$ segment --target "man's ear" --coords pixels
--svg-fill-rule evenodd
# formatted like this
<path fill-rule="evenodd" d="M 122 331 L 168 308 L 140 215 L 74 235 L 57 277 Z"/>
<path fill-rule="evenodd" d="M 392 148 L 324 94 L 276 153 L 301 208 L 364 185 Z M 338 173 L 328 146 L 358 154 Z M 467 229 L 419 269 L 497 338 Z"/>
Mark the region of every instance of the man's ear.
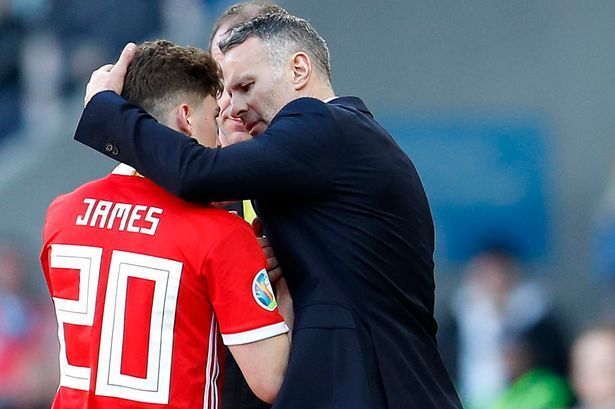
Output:
<path fill-rule="evenodd" d="M 291 60 L 292 68 L 292 79 L 294 86 L 295 90 L 300 90 L 304 88 L 307 84 L 312 74 L 312 67 L 311 60 L 305 52 L 296 52 Z"/>
<path fill-rule="evenodd" d="M 192 127 L 190 121 L 191 109 L 187 104 L 183 103 L 179 104 L 175 110 L 175 121 L 177 130 L 189 136 L 192 136 Z"/>

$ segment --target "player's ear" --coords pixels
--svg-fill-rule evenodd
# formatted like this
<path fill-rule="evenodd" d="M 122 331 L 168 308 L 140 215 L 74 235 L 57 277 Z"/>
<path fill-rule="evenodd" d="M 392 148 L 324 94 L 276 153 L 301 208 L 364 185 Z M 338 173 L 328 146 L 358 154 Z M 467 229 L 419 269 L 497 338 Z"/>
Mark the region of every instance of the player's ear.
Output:
<path fill-rule="evenodd" d="M 175 120 L 177 129 L 181 132 L 189 136 L 192 136 L 192 127 L 190 121 L 191 109 L 187 104 L 183 103 L 176 108 L 175 113 Z"/>
<path fill-rule="evenodd" d="M 294 87 L 297 91 L 302 89 L 306 86 L 308 81 L 311 76 L 312 72 L 312 65 L 310 60 L 308 56 L 305 52 L 298 52 L 293 55 L 291 62 L 292 68 L 292 80 L 294 84 Z"/>

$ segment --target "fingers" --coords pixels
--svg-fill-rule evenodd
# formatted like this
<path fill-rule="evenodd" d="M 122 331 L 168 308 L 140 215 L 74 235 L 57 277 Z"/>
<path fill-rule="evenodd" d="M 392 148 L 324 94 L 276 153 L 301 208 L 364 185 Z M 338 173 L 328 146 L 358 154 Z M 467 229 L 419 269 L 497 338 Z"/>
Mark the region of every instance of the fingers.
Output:
<path fill-rule="evenodd" d="M 106 64 L 101 67 L 92 74 L 93 75 L 97 72 L 110 72 L 113 67 L 113 64 Z"/>
<path fill-rule="evenodd" d="M 286 296 L 290 297 L 290 292 L 286 281 L 284 278 L 280 278 L 276 284 L 275 286 L 276 294 L 277 297 L 281 297 Z"/>
<path fill-rule="evenodd" d="M 279 264 L 277 260 L 277 258 L 273 257 L 269 258 L 267 258 L 267 269 L 270 270 L 274 270 L 279 268 Z"/>
<path fill-rule="evenodd" d="M 264 237 L 257 237 L 257 241 L 261 247 L 267 258 L 274 256 L 273 250 L 270 244 L 268 239 Z"/>
<path fill-rule="evenodd" d="M 93 71 L 90 77 L 90 83 L 96 77 L 102 74 L 103 73 L 107 73 L 112 69 L 113 65 L 114 64 L 107 64 L 98 68 L 97 70 Z"/>
<path fill-rule="evenodd" d="M 278 310 L 284 319 L 284 320 L 291 331 L 288 336 L 292 338 L 292 330 L 294 325 L 294 321 L 293 300 L 286 282 L 285 278 L 280 278 L 275 285 L 275 289 L 276 297 L 278 304 Z"/>
<path fill-rule="evenodd" d="M 256 236 L 263 236 L 263 226 L 260 218 L 258 217 L 254 219 L 252 223 L 253 232 L 254 232 Z"/>
<path fill-rule="evenodd" d="M 133 58 L 136 51 L 136 45 L 132 43 L 128 43 L 125 47 L 115 65 L 109 64 L 103 66 L 93 72 L 86 87 L 86 92 L 84 98 L 84 106 L 86 106 L 95 94 L 103 91 L 110 90 L 120 95 L 123 89 L 124 79 L 129 65 Z"/>
<path fill-rule="evenodd" d="M 112 73 L 124 77 L 130 63 L 133 59 L 137 48 L 134 43 L 128 43 L 124 48 L 118 60 L 115 65 L 113 65 L 110 71 Z"/>
<path fill-rule="evenodd" d="M 283 273 L 282 270 L 279 266 L 279 264 L 268 238 L 262 236 L 263 232 L 263 226 L 260 218 L 255 218 L 253 221 L 252 226 L 258 242 L 266 258 L 267 264 L 267 269 L 269 280 L 273 283 L 275 283 L 282 278 Z"/>
<path fill-rule="evenodd" d="M 263 237 L 257 237 L 257 241 L 261 247 L 262 250 L 267 260 L 267 269 L 269 270 L 277 268 L 279 264 L 276 257 L 272 247 L 271 246 L 268 239 Z"/>
<path fill-rule="evenodd" d="M 274 284 L 279 280 L 282 279 L 283 272 L 282 272 L 281 268 L 277 267 L 277 268 L 269 270 L 269 268 L 267 271 L 270 282 Z"/>
<path fill-rule="evenodd" d="M 264 237 L 257 237 L 257 240 L 266 258 L 267 264 L 267 269 L 271 283 L 277 281 L 282 275 L 282 271 L 280 267 L 277 259 L 268 239 Z"/>
<path fill-rule="evenodd" d="M 107 64 L 102 66 L 93 72 L 87 85 L 86 86 L 86 92 L 84 96 L 84 105 L 85 107 L 94 95 L 104 89 L 99 87 L 99 83 L 103 77 L 107 76 L 109 71 L 112 69 L 113 65 L 111 64 Z"/>

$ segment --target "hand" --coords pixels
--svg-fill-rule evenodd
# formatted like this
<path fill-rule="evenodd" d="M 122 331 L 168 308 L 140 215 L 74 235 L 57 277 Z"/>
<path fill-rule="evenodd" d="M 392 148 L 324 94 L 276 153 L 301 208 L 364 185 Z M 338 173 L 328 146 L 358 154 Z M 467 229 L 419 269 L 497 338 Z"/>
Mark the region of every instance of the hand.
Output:
<path fill-rule="evenodd" d="M 260 217 L 256 217 L 252 222 L 252 227 L 254 234 L 258 237 L 264 237 L 264 228 L 261 221 Z"/>
<path fill-rule="evenodd" d="M 273 283 L 277 282 L 282 276 L 282 271 L 280 267 L 272 247 L 268 239 L 263 234 L 263 228 L 261 220 L 257 216 L 257 218 L 253 220 L 252 227 L 255 234 L 263 252 L 267 260 L 267 267 L 269 278 L 269 280 Z"/>
<path fill-rule="evenodd" d="M 86 87 L 86 91 L 84 99 L 84 106 L 88 104 L 92 97 L 98 93 L 103 91 L 110 90 L 120 95 L 122 91 L 127 70 L 130 63 L 133 59 L 137 46 L 133 43 L 128 43 L 124 48 L 118 60 L 115 65 L 109 64 L 105 65 L 93 72 L 89 81 Z"/>
<path fill-rule="evenodd" d="M 291 334 L 294 323 L 294 318 L 293 301 L 285 279 L 282 277 L 276 282 L 275 287 L 276 298 L 278 305 L 278 309 L 285 321 L 290 330 Z"/>
<path fill-rule="evenodd" d="M 276 257 L 270 244 L 268 239 L 265 237 L 257 237 L 257 240 L 260 245 L 263 252 L 267 260 L 267 271 L 269 276 L 269 280 L 273 283 L 277 282 L 282 276 L 282 271 L 279 265 Z"/>

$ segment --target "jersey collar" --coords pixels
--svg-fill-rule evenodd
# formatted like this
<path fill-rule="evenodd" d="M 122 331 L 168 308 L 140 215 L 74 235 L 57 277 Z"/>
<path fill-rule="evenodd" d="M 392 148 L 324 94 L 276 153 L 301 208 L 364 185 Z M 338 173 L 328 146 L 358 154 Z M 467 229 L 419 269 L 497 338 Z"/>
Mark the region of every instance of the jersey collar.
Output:
<path fill-rule="evenodd" d="M 112 174 L 118 175 L 131 176 L 137 176 L 142 177 L 134 168 L 126 164 L 122 163 L 120 163 L 112 172 Z"/>

